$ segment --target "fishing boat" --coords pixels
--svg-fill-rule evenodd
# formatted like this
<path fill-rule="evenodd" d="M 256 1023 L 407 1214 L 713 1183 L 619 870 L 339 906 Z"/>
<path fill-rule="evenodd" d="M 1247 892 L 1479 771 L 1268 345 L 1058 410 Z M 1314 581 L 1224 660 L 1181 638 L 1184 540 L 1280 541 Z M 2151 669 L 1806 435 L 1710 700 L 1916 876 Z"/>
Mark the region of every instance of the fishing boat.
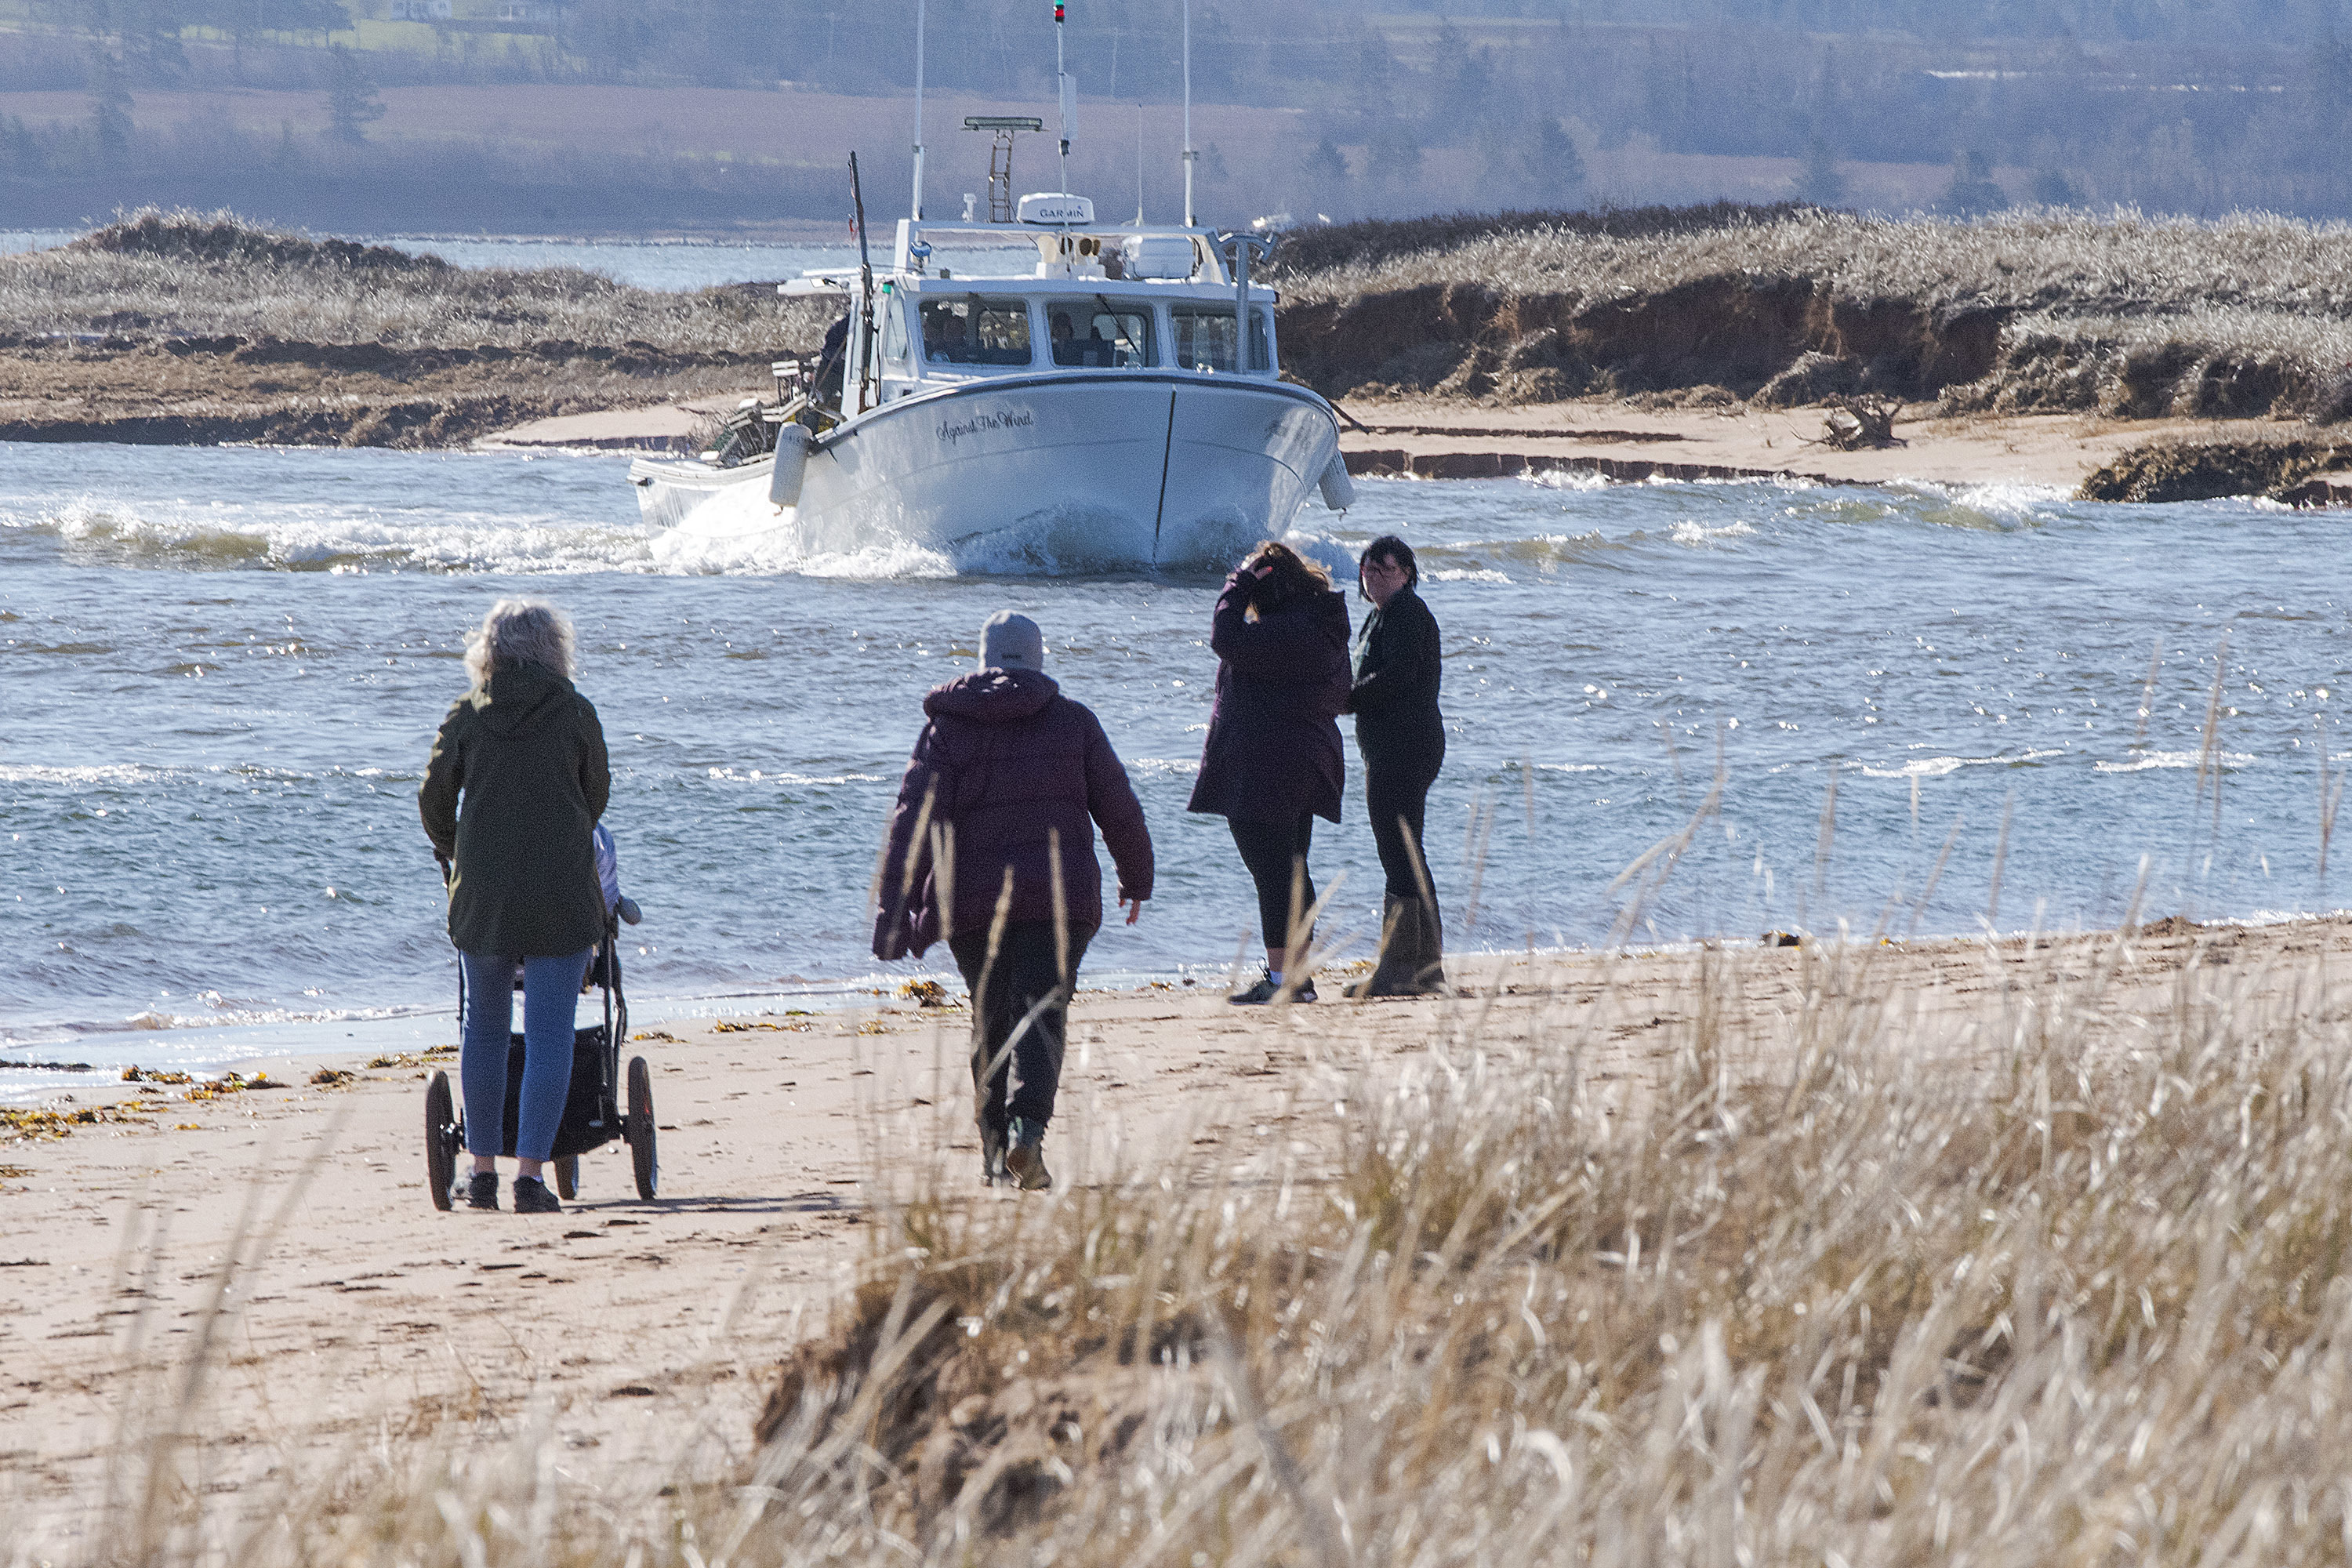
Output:
<path fill-rule="evenodd" d="M 974 116 L 966 127 L 995 135 L 985 217 L 969 195 L 961 220 L 924 220 L 919 109 L 913 216 L 900 220 L 884 266 L 866 250 L 861 210 L 859 265 L 806 274 L 781 289 L 837 298 L 847 323 L 830 356 L 780 363 L 777 398 L 740 409 L 724 443 L 692 461 L 638 460 L 630 471 L 648 521 L 721 537 L 781 530 L 802 554 L 851 555 L 883 546 L 926 551 L 961 572 L 1188 568 L 1228 563 L 1255 542 L 1286 531 L 1311 492 L 1335 510 L 1352 502 L 1332 406 L 1314 390 L 1282 380 L 1273 290 L 1248 277 L 1275 242 L 1255 233 L 1222 233 L 1193 222 L 1188 127 L 1184 225 L 1099 224 L 1089 199 L 1064 191 L 1013 195 L 1012 139 L 1042 119 Z M 1064 169 L 1075 94 L 1062 74 Z"/>

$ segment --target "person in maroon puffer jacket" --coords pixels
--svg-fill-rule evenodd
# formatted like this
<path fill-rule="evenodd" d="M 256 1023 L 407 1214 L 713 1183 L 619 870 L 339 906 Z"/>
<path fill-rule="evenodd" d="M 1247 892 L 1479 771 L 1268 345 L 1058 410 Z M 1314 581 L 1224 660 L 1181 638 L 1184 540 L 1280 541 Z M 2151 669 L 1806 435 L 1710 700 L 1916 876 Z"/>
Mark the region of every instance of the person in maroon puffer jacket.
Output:
<path fill-rule="evenodd" d="M 1096 716 L 1043 673 L 1043 637 L 1028 617 L 1001 611 L 983 626 L 981 669 L 933 689 L 923 700 L 928 721 L 903 777 L 876 885 L 875 955 L 884 961 L 924 952 L 934 941 L 946 941 L 971 991 L 972 1069 L 986 1181 L 1014 1180 L 1025 1190 L 1051 1186 L 1041 1152 L 1064 1058 L 1066 1010 L 1084 952 L 1102 922 L 1101 872 L 1093 849 L 1097 823 L 1118 872 L 1118 897 L 1132 925 L 1153 891 L 1154 854 L 1140 805 Z"/>
<path fill-rule="evenodd" d="M 1228 578 L 1214 608 L 1211 647 L 1220 658 L 1211 719 L 1188 811 L 1223 816 L 1257 894 L 1267 970 L 1258 982 L 1228 998 L 1237 1005 L 1260 1005 L 1279 999 L 1314 1002 L 1312 912 L 1318 895 L 1308 863 L 1315 816 L 1339 822 L 1345 761 L 1336 720 L 1350 693 L 1349 630 L 1346 602 L 1321 567 L 1278 541 L 1257 546 Z"/>

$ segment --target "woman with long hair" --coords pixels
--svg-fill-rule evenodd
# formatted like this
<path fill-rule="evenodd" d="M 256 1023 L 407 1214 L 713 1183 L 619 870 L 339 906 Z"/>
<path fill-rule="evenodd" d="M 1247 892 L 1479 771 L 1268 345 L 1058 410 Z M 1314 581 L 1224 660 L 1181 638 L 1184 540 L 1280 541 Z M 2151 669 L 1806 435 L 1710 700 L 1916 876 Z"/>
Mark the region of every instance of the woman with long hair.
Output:
<path fill-rule="evenodd" d="M 1418 567 L 1412 547 L 1395 535 L 1384 535 L 1368 543 L 1359 562 L 1359 589 L 1372 605 L 1358 634 L 1348 710 L 1355 715 L 1358 746 L 1364 763 L 1368 811 L 1384 875 L 1382 937 L 1377 968 L 1355 993 L 1360 995 L 1410 995 L 1442 991 L 1444 985 L 1440 912 L 1423 850 L 1427 795 L 1443 766 L 1446 733 L 1439 707 L 1442 648 L 1438 624 L 1417 593 Z"/>
<path fill-rule="evenodd" d="M 1228 578 L 1213 611 L 1212 646 L 1220 659 L 1210 725 L 1189 811 L 1226 816 L 1237 852 L 1255 883 L 1266 959 L 1264 977 L 1229 999 L 1240 1005 L 1316 998 L 1312 975 L 1305 971 L 1313 942 L 1311 911 L 1318 897 L 1308 864 L 1314 817 L 1339 822 L 1345 765 L 1336 719 L 1349 691 L 1349 623 L 1345 600 L 1323 569 L 1279 542 L 1267 542 L 1253 551 Z"/>
<path fill-rule="evenodd" d="M 515 973 L 523 975 L 525 1062 L 520 1097 L 514 1207 L 518 1213 L 557 1213 L 562 1205 L 542 1180 L 568 1095 L 573 1057 L 575 1007 L 593 948 L 605 928 L 605 906 L 593 837 L 611 790 L 606 746 L 596 710 L 574 688 L 575 638 L 570 621 L 551 604 L 501 599 L 489 610 L 468 646 L 465 662 L 473 685 L 450 709 L 436 735 L 418 798 L 424 826 L 445 869 L 450 940 L 459 951 L 466 985 L 460 1065 L 467 1145 L 474 1163 L 464 1197 L 476 1209 L 497 1209 Z"/>

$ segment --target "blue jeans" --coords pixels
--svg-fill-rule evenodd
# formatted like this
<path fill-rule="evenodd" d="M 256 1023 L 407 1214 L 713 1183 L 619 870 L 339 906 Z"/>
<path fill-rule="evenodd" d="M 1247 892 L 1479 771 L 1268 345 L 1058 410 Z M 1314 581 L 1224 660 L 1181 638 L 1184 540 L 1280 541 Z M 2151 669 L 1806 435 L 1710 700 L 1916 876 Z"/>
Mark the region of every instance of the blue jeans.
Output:
<path fill-rule="evenodd" d="M 516 1151 L 522 1159 L 549 1159 L 567 1100 L 573 1058 L 575 1006 L 592 949 L 571 954 L 523 959 L 525 1058 Z M 460 1075 L 466 1110 L 465 1129 L 467 1152 L 478 1157 L 500 1154 L 510 1045 L 514 959 L 460 952 L 466 984 L 466 1010 L 462 1022 Z"/>

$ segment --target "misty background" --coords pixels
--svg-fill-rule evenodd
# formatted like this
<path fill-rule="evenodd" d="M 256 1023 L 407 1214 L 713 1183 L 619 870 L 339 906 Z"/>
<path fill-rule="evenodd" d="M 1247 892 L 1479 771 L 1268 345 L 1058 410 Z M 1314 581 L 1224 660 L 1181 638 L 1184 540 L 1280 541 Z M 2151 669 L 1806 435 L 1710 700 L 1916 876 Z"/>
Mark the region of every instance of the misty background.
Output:
<path fill-rule="evenodd" d="M 2041 203 L 2216 216 L 2235 209 L 2352 217 L 2352 34 L 2327 0 L 2212 5 L 2182 0 L 2035 5 L 1996 0 L 1454 0 L 1444 14 L 1334 2 L 1249 6 L 1195 0 L 1192 56 L 1202 220 L 1227 224 L 1280 212 L 1302 220 L 1727 199 L 1963 214 Z M 256 219 L 343 230 L 542 232 L 730 231 L 846 216 L 845 153 L 858 151 L 877 216 L 905 211 L 912 125 L 913 0 L 0 0 L 0 227 L 73 226 L 140 204 L 231 206 Z M 1069 180 L 1106 217 L 1180 216 L 1180 8 L 1170 0 L 1074 0 L 1066 38 L 1082 99 Z M 929 216 L 950 216 L 985 183 L 987 141 L 959 129 L 965 112 L 1035 112 L 1050 128 L 1019 147 L 1018 187 L 1053 189 L 1054 31 L 1047 0 L 933 0 L 929 8 Z"/>

